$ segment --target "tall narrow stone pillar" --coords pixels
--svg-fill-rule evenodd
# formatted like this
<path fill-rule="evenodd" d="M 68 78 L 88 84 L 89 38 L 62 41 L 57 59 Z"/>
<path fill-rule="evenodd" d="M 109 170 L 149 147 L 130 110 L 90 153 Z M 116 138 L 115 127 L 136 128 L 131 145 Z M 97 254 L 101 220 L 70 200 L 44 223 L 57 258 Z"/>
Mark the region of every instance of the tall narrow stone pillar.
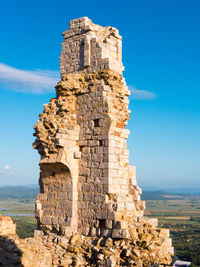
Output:
<path fill-rule="evenodd" d="M 36 140 L 34 146 L 41 155 L 40 193 L 37 198 L 36 205 L 36 216 L 38 223 L 38 228 L 45 232 L 52 231 L 62 234 L 69 235 L 77 231 L 86 236 L 100 236 L 116 238 L 130 238 L 135 241 L 148 243 L 155 236 L 162 238 L 163 248 L 169 256 L 173 251 L 167 230 L 156 228 L 157 220 L 144 217 L 143 212 L 146 204 L 140 200 L 141 189 L 137 186 L 135 168 L 129 165 L 129 154 L 126 143 L 129 133 L 126 126 L 129 119 L 128 100 L 129 92 L 122 74 L 123 70 L 122 59 L 122 39 L 117 29 L 110 27 L 103 27 L 94 24 L 86 17 L 70 21 L 69 29 L 63 33 L 64 38 L 60 60 L 61 80 L 56 87 L 56 97 L 50 100 L 49 104 L 45 105 L 44 111 L 35 127 Z"/>

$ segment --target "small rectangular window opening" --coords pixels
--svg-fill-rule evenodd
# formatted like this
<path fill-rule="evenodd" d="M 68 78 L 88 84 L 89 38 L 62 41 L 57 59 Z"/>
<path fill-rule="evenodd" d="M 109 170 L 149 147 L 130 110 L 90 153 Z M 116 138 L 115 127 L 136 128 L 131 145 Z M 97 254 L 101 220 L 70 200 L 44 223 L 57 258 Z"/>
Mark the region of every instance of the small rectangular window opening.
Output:
<path fill-rule="evenodd" d="M 104 219 L 99 219 L 99 228 L 106 228 L 106 220 Z"/>
<path fill-rule="evenodd" d="M 95 119 L 94 122 L 94 127 L 100 127 L 100 124 L 99 119 Z"/>
<path fill-rule="evenodd" d="M 99 140 L 99 146 L 103 146 L 103 140 Z"/>

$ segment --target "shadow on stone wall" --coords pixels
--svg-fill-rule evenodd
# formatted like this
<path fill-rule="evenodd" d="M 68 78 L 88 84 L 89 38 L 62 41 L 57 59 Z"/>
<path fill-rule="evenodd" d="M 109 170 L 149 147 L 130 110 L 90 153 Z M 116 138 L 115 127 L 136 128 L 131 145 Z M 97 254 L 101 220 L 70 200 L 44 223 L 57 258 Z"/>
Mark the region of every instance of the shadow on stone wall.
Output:
<path fill-rule="evenodd" d="M 9 237 L 1 236 L 0 237 L 0 266 L 18 267 L 22 267 L 25 266 L 21 264 L 21 260 L 22 252 L 16 245 L 13 241 L 14 240 L 7 238 Z"/>

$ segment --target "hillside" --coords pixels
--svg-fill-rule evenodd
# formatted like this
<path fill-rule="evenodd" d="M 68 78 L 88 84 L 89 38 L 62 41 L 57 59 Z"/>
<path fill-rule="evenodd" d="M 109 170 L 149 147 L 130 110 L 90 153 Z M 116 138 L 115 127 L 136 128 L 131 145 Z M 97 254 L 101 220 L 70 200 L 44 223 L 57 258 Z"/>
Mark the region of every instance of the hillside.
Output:
<path fill-rule="evenodd" d="M 12 186 L 0 187 L 0 200 L 15 199 L 24 199 L 28 200 L 31 199 L 35 199 L 37 194 L 38 192 L 39 194 L 39 187 L 38 187 L 34 185 L 32 186 Z"/>

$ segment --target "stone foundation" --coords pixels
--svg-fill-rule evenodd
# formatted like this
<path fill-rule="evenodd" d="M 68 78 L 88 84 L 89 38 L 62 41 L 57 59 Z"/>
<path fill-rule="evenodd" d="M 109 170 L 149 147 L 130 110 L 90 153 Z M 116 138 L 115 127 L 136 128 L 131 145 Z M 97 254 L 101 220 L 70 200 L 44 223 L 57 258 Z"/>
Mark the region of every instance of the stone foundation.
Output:
<path fill-rule="evenodd" d="M 116 239 L 108 237 L 94 237 L 84 236 L 76 233 L 69 238 L 51 233 L 47 235 L 43 235 L 41 231 L 36 230 L 34 238 L 19 239 L 13 230 L 13 223 L 10 218 L 1 216 L 1 222 L 7 223 L 7 229 L 0 223 L 0 230 L 1 234 L 0 239 L 0 266 L 31 267 L 49 267 L 53 266 L 57 267 L 84 266 L 105 266 L 109 267 L 120 266 L 136 266 L 140 267 L 147 266 L 158 263 L 163 264 L 167 264 L 171 262 L 171 254 L 166 252 L 171 244 L 167 242 L 166 236 L 168 235 L 168 230 L 162 229 L 155 230 L 145 225 L 141 225 L 142 227 L 135 230 L 131 239 Z"/>

